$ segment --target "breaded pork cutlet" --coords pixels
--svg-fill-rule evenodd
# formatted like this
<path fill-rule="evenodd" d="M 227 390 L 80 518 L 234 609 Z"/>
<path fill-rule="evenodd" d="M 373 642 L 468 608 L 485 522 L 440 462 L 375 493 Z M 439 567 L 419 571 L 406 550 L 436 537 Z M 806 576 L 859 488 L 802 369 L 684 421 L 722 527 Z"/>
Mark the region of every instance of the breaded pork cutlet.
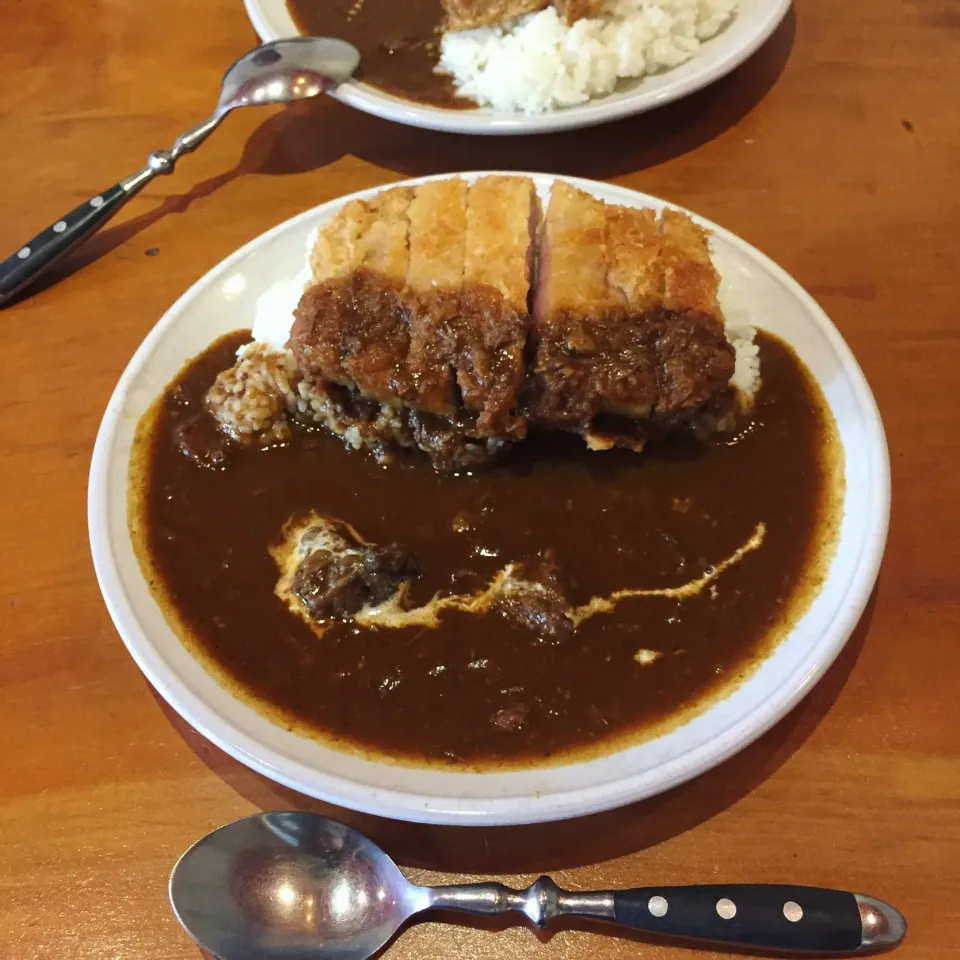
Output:
<path fill-rule="evenodd" d="M 304 375 L 356 388 L 363 397 L 390 403 L 404 403 L 416 398 L 417 386 L 408 369 L 409 331 L 403 301 L 408 265 L 408 211 L 414 192 L 407 187 L 384 191 L 371 200 L 350 202 L 320 234 L 311 259 L 313 278 L 296 309 L 290 344 Z"/>
<path fill-rule="evenodd" d="M 492 176 L 480 178 L 469 187 L 463 285 L 460 301 L 456 361 L 456 376 L 465 409 L 476 416 L 476 430 L 480 436 L 512 438 L 525 436 L 526 423 L 518 408 L 524 377 L 525 349 L 530 325 L 528 305 L 535 255 L 534 247 L 539 216 L 539 203 L 533 182 L 529 178 Z"/>
<path fill-rule="evenodd" d="M 710 258 L 707 233 L 682 212 L 666 209 L 660 218 L 661 250 L 659 263 L 663 278 L 663 304 L 665 320 L 655 342 L 659 371 L 659 392 L 656 412 L 662 416 L 683 415 L 698 409 L 718 394 L 733 376 L 734 356 L 725 339 L 723 318 L 717 299 L 719 276 Z"/>
<path fill-rule="evenodd" d="M 351 202 L 321 231 L 311 258 L 313 277 L 297 308 L 290 343 L 307 394 L 313 389 L 315 419 L 360 447 L 419 446 L 438 463 L 454 468 L 479 463 L 526 435 L 528 424 L 580 433 L 593 449 L 625 446 L 634 449 L 679 424 L 718 423 L 732 402 L 733 349 L 727 342 L 717 298 L 718 276 L 710 260 L 706 233 L 684 214 L 611 206 L 561 181 L 554 184 L 541 231 L 539 200 L 532 180 L 522 177 L 486 176 L 470 184 L 456 177 L 385 191 L 372 200 Z M 532 286 L 539 230 L 539 271 L 534 292 Z"/>
<path fill-rule="evenodd" d="M 329 384 L 346 387 L 360 397 L 410 412 L 404 419 L 415 429 L 417 445 L 453 463 L 461 454 L 450 452 L 449 434 L 488 448 L 487 442 L 523 438 L 527 423 L 517 407 L 524 378 L 524 354 L 529 328 L 528 300 L 539 211 L 534 185 L 528 178 L 489 176 L 470 185 L 458 178 L 431 181 L 412 189 L 387 190 L 372 201 L 352 201 L 320 233 L 311 258 L 312 280 L 297 307 L 290 345 L 302 373 L 330 395 Z M 367 409 L 343 397 L 324 407 L 327 426 L 346 410 Z M 351 415 L 350 422 L 368 437 L 372 429 Z M 469 463 L 477 462 L 477 449 L 469 450 Z"/>
<path fill-rule="evenodd" d="M 488 176 L 469 185 L 457 178 L 429 182 L 414 189 L 387 190 L 374 201 L 350 203 L 320 234 L 312 257 L 313 279 L 298 307 L 290 344 L 304 373 L 356 388 L 362 396 L 449 417 L 457 415 L 477 436 L 505 438 L 524 435 L 524 422 L 517 409 L 524 373 L 524 351 L 529 328 L 528 302 L 539 210 L 536 192 L 529 178 Z"/>
<path fill-rule="evenodd" d="M 446 178 L 419 185 L 408 210 L 409 228 L 409 262 L 404 299 L 409 314 L 410 332 L 409 366 L 418 384 L 416 406 L 425 411 L 452 418 L 458 413 L 458 399 L 455 386 L 456 324 L 463 281 L 467 214 L 467 184 L 459 178 Z"/>
<path fill-rule="evenodd" d="M 535 362 L 532 393 L 532 418 L 543 424 L 586 433 L 601 413 L 639 419 L 648 416 L 656 399 L 656 381 L 652 354 L 644 324 L 658 297 L 632 305 L 629 298 L 644 300 L 640 292 L 654 284 L 649 278 L 652 268 L 645 248 L 638 254 L 633 234 L 643 235 L 647 220 L 644 212 L 611 207 L 575 188 L 558 181 L 552 191 L 541 242 L 539 283 L 535 309 Z"/>
<path fill-rule="evenodd" d="M 580 431 L 592 446 L 606 447 L 618 444 L 639 448 L 652 425 L 664 426 L 666 418 L 694 417 L 699 407 L 725 387 L 733 373 L 733 351 L 725 338 L 716 299 L 716 275 L 710 262 L 705 233 L 683 214 L 667 211 L 658 226 L 653 211 L 611 206 L 560 182 L 553 188 L 542 237 L 534 332 L 536 350 L 531 389 L 531 419 L 540 424 Z"/>

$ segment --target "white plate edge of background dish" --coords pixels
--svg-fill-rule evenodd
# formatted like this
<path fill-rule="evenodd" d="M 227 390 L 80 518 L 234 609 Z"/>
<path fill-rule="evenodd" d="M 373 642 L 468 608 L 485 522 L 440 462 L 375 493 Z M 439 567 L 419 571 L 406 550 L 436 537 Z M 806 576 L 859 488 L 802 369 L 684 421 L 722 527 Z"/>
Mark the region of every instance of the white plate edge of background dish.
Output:
<path fill-rule="evenodd" d="M 721 299 L 736 323 L 744 322 L 742 299 L 765 295 L 783 298 L 771 322 L 750 310 L 751 322 L 784 334 L 817 377 L 837 420 L 844 449 L 847 476 L 841 536 L 829 576 L 810 610 L 755 673 L 726 697 L 667 735 L 607 756 L 572 765 L 502 773 L 456 773 L 380 763 L 335 751 L 276 726 L 227 692 L 186 650 L 166 623 L 136 563 L 127 526 L 126 487 L 130 448 L 137 419 L 184 364 L 226 331 L 252 325 L 257 298 L 274 284 L 290 280 L 302 267 L 307 234 L 350 198 L 370 196 L 395 184 L 388 184 L 324 204 L 278 225 L 231 255 L 190 288 L 152 329 L 128 365 L 110 401 L 97 438 L 91 466 L 88 508 L 91 547 L 98 581 L 117 629 L 141 670 L 172 707 L 206 737 L 246 765 L 287 786 L 335 804 L 388 817 L 435 823 L 496 825 L 561 819 L 610 809 L 661 792 L 704 772 L 749 744 L 793 708 L 833 662 L 854 629 L 872 591 L 885 544 L 889 512 L 889 464 L 881 420 L 867 382 L 838 332 L 809 295 L 779 267 L 734 235 L 702 218 L 695 218 L 714 232 L 714 257 L 723 276 Z M 665 202 L 624 188 L 575 178 L 527 174 L 543 189 L 560 178 L 612 203 L 664 207 Z M 187 323 L 195 310 L 209 310 L 207 323 Z M 781 325 L 807 327 L 804 337 L 790 337 Z M 270 276 L 258 285 L 254 276 L 258 263 Z M 404 182 L 413 184 L 441 178 L 433 175 Z"/>
<path fill-rule="evenodd" d="M 718 35 L 705 42 L 697 57 L 671 70 L 645 78 L 623 90 L 570 108 L 538 115 L 508 114 L 485 108 L 473 110 L 448 110 L 397 97 L 362 83 L 350 82 L 331 92 L 332 96 L 350 106 L 385 119 L 413 126 L 440 131 L 467 134 L 512 135 L 556 132 L 593 126 L 645 112 L 678 100 L 701 89 L 733 71 L 764 44 L 787 14 L 792 0 L 740 0 L 740 10 L 733 22 Z M 284 0 L 244 0 L 248 16 L 261 40 L 266 42 L 300 35 Z"/>

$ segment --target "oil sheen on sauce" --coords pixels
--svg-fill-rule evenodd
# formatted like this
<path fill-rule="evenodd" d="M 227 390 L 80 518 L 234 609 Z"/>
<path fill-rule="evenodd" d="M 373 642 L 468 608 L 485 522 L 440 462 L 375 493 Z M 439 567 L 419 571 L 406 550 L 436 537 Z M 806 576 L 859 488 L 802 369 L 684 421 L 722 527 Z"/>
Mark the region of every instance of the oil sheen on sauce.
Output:
<path fill-rule="evenodd" d="M 443 11 L 440 0 L 301 0 L 287 0 L 288 10 L 302 35 L 334 36 L 354 44 L 361 53 L 361 66 L 356 78 L 394 95 L 448 108 L 469 109 L 477 107 L 473 101 L 458 96 L 450 79 L 433 71 L 439 59 L 440 27 L 443 20 Z"/>
<path fill-rule="evenodd" d="M 815 590 L 828 557 L 839 494 L 838 444 L 817 387 L 791 349 L 771 334 L 758 334 L 764 381 L 751 420 L 733 437 L 668 442 L 639 455 L 623 451 L 591 453 L 574 437 L 537 437 L 522 443 L 509 463 L 469 475 L 440 475 L 418 454 L 385 468 L 324 432 L 296 428 L 291 442 L 268 450 L 238 449 L 223 470 L 203 469 L 180 453 L 174 440 L 177 424 L 200 408 L 204 393 L 249 333 L 225 336 L 184 369 L 142 424 L 131 473 L 131 528 L 154 591 L 185 643 L 227 683 L 265 713 L 347 749 L 408 762 L 482 766 L 557 762 L 573 755 L 612 749 L 697 711 L 746 675 L 802 610 Z M 278 572 L 268 551 L 289 518 L 314 511 L 346 520 L 372 543 L 400 542 L 416 554 L 421 570 L 417 598 L 481 588 L 502 566 L 552 548 L 569 583 L 574 604 L 624 588 L 674 587 L 698 576 L 742 546 L 760 521 L 766 524 L 765 541 L 694 599 L 634 598 L 582 624 L 572 638 L 556 644 L 493 614 L 446 613 L 436 629 L 374 630 L 338 622 L 320 639 L 273 594 Z"/>

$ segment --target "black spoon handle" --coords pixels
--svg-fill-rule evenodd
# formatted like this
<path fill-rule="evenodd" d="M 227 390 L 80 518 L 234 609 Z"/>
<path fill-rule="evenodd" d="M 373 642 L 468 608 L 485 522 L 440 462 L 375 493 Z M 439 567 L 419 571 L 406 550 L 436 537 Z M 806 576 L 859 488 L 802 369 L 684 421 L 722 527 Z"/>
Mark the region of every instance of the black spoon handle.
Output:
<path fill-rule="evenodd" d="M 112 218 L 132 194 L 127 192 L 121 184 L 117 183 L 72 211 L 40 233 L 0 264 L 0 305 L 8 300 L 73 247 L 99 229 Z"/>
<path fill-rule="evenodd" d="M 540 926 L 559 916 L 589 917 L 610 921 L 627 928 L 667 936 L 763 951 L 849 955 L 865 953 L 896 946 L 905 936 L 906 923 L 902 915 L 890 905 L 870 897 L 836 890 L 790 885 L 714 885 L 659 887 L 599 892 L 570 892 L 559 887 L 546 876 L 524 890 L 514 890 L 497 883 L 425 888 L 429 908 L 462 910 L 470 913 L 495 914 L 518 911 Z"/>
<path fill-rule="evenodd" d="M 758 884 L 754 885 L 717 885 L 668 887 L 618 891 L 613 894 L 613 919 L 621 925 L 664 935 L 691 938 L 763 950 L 854 954 L 894 946 L 905 934 L 904 918 L 888 904 L 848 892 L 803 886 Z"/>

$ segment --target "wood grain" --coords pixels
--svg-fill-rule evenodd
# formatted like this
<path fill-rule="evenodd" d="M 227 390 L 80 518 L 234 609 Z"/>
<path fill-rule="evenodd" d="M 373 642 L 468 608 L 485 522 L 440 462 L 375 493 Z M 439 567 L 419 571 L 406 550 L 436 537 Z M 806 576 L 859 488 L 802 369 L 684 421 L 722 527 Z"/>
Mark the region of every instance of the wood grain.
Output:
<path fill-rule="evenodd" d="M 2 313 L 0 502 L 0 956 L 14 960 L 178 960 L 199 955 L 175 923 L 166 901 L 166 874 L 181 850 L 211 828 L 262 807 L 320 807 L 249 772 L 204 742 L 164 709 L 126 653 L 101 602 L 87 550 L 85 480 L 97 425 L 113 385 L 142 337 L 180 293 L 232 250 L 288 216 L 343 193 L 410 175 L 483 167 L 530 169 L 607 178 L 681 203 L 735 231 L 777 260 L 820 300 L 854 349 L 876 393 L 888 429 L 895 500 L 888 551 L 874 599 L 848 648 L 822 683 L 785 721 L 735 759 L 684 787 L 632 808 L 571 823 L 478 832 L 410 826 L 350 816 L 387 845 L 417 877 L 446 872 L 526 880 L 546 869 L 572 887 L 711 881 L 780 881 L 838 886 L 874 893 L 901 906 L 911 922 L 904 960 L 960 957 L 960 759 L 957 639 L 960 621 L 956 372 L 960 365 L 958 290 L 960 19 L 951 0 L 800 0 L 769 44 L 735 74 L 684 102 L 602 129 L 533 139 L 467 139 L 389 125 L 327 101 L 284 113 L 248 111 L 236 116 L 170 178 L 153 184 L 43 290 Z M 4 256 L 64 212 L 142 164 L 144 156 L 208 113 L 224 66 L 255 42 L 239 0 L 0 2 L 0 251 Z M 540 938 L 525 929 L 435 923 L 411 929 L 389 952 L 393 958 L 678 958 L 709 955 L 577 930 Z"/>

